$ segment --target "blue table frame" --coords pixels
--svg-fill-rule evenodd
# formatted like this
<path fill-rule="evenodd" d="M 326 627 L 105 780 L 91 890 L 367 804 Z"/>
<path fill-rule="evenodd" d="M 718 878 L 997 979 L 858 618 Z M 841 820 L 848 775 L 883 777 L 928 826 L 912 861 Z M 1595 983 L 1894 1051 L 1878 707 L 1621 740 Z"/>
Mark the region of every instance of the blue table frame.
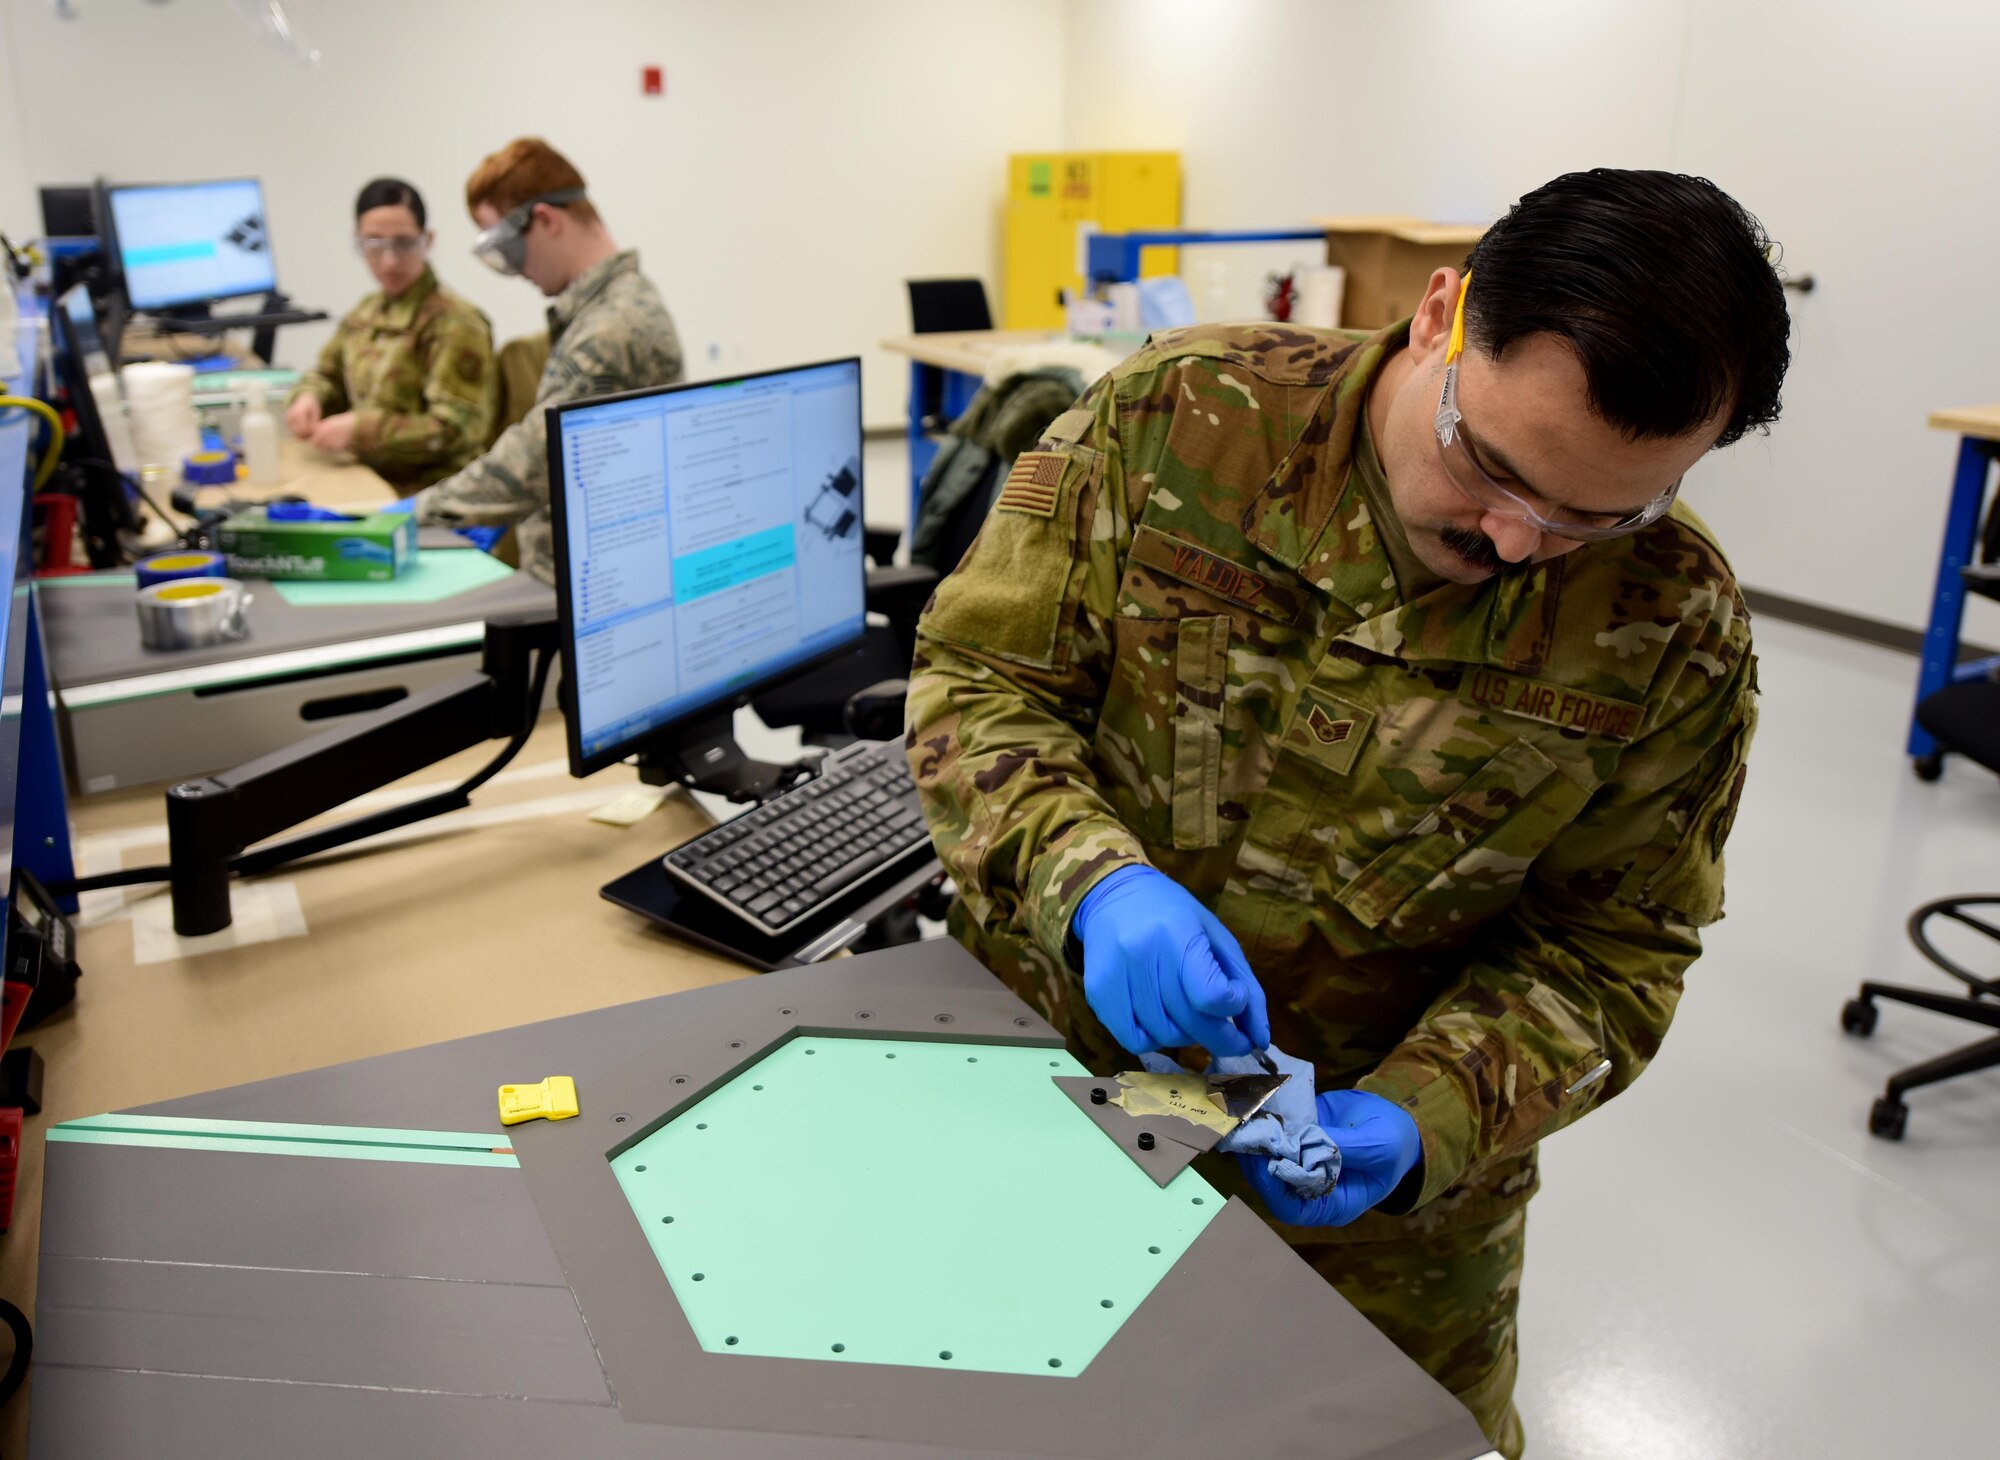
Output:
<path fill-rule="evenodd" d="M 32 568 L 30 446 L 45 433 L 26 409 L 0 409 L 0 586 L 0 646 L 4 646 L 4 684 L 0 684 L 0 820 L 11 821 L 11 829 L 0 824 L 0 835 L 9 837 L 13 865 L 26 868 L 45 884 L 67 882 L 74 876 L 62 769 L 39 618 L 29 576 Z M 32 398 L 39 372 L 40 306 L 25 289 L 20 296 L 21 328 L 16 342 L 24 373 L 0 381 L 0 394 Z M 65 912 L 75 912 L 74 897 L 59 900 Z"/>
<path fill-rule="evenodd" d="M 1142 249 L 1152 246 L 1206 245 L 1324 239 L 1327 233 L 1321 228 L 1232 231 L 1192 230 L 1150 230 L 1125 233 L 1096 233 L 1087 237 L 1086 276 L 1092 283 L 1137 281 L 1140 277 Z"/>
<path fill-rule="evenodd" d="M 2000 441 L 1963 431 L 1948 509 L 1931 611 L 1924 642 L 1916 695 L 1917 702 L 1952 683 L 1984 677 L 2000 665 L 2000 657 L 1959 663 L 1960 636 L 1967 592 L 1960 571 L 1973 561 L 1981 511 L 1993 462 L 2000 457 Z M 1936 741 L 1912 717 L 1906 751 L 1917 763 L 1920 775 L 1934 772 L 1939 748 Z M 1933 426 L 1953 424 L 1934 415 Z"/>

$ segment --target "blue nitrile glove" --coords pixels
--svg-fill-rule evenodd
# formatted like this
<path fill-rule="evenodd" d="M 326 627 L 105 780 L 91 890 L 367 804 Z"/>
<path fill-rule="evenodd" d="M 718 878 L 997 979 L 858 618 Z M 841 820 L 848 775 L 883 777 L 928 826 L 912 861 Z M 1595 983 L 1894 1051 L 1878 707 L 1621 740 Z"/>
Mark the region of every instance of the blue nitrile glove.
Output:
<path fill-rule="evenodd" d="M 413 512 L 416 500 L 415 496 L 401 498 L 397 501 L 375 509 L 378 513 L 389 514 L 397 514 Z"/>
<path fill-rule="evenodd" d="M 265 505 L 265 515 L 269 521 L 354 521 L 359 520 L 355 515 L 301 501 L 273 501 Z"/>
<path fill-rule="evenodd" d="M 455 529 L 458 534 L 469 541 L 482 552 L 492 553 L 494 546 L 505 534 L 508 529 L 505 525 L 495 526 L 489 525 L 462 527 Z"/>
<path fill-rule="evenodd" d="M 1421 1159 L 1421 1140 L 1414 1120 L 1402 1107 L 1377 1095 L 1358 1091 L 1332 1091 L 1317 1096 L 1318 1126 L 1330 1137 L 1340 1153 L 1339 1177 L 1331 1193 L 1308 1201 L 1270 1172 L 1268 1160 L 1257 1156 L 1238 1156 L 1240 1167 L 1273 1216 L 1282 1222 L 1300 1226 L 1345 1226 L 1386 1198 Z"/>
<path fill-rule="evenodd" d="M 1219 1055 L 1245 1054 L 1270 1043 L 1265 996 L 1232 934 L 1179 884 L 1151 867 L 1132 865 L 1113 871 L 1085 893 L 1071 924 L 1083 951 L 1085 996 L 1090 1007 L 1120 1045 L 1133 1052 L 1200 1045 Z"/>
<path fill-rule="evenodd" d="M 1269 1174 L 1305 1199 L 1322 1197 L 1332 1190 L 1341 1172 L 1342 1153 L 1319 1124 L 1312 1065 L 1272 1047 L 1264 1051 L 1279 1073 L 1287 1077 L 1261 1110 L 1218 1143 L 1217 1149 L 1247 1158 L 1260 1158 Z M 1209 1074 L 1267 1074 L 1260 1057 L 1254 1055 L 1219 1057 L 1209 1065 Z"/>

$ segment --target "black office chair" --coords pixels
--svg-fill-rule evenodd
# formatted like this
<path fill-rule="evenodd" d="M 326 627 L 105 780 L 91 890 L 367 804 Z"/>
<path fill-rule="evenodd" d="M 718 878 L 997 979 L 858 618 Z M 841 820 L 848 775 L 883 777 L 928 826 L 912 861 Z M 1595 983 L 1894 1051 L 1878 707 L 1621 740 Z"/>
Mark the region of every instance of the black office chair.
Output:
<path fill-rule="evenodd" d="M 1923 905 L 1909 917 L 1908 934 L 1922 956 L 1970 988 L 1970 997 L 1864 981 L 1857 997 L 1844 1004 L 1841 1025 L 1849 1033 L 1863 1038 L 1873 1033 L 1879 1016 L 1876 1000 L 1908 1004 L 2000 1031 L 2000 979 L 1980 977 L 1945 955 L 1932 943 L 1927 926 L 1933 918 L 1947 918 L 2000 943 L 2000 930 L 1967 910 L 2000 906 L 2000 895 L 1975 895 L 1944 898 Z M 1922 700 L 1917 707 L 1917 722 L 1938 741 L 1942 752 L 1954 751 L 2000 774 L 2000 681 L 1976 680 L 1946 687 Z M 2000 1033 L 1893 1074 L 1870 1111 L 1869 1132 L 1884 1139 L 1902 1139 L 1909 1111 L 1903 1097 L 1911 1090 L 1963 1075 L 2000 1067 Z"/>
<path fill-rule="evenodd" d="M 993 325 L 983 282 L 976 278 L 907 279 L 913 333 L 921 334 L 992 329 Z M 947 423 L 943 418 L 943 375 L 932 371 L 926 382 L 920 413 L 926 431 L 942 430 Z"/>
<path fill-rule="evenodd" d="M 914 279 L 906 281 L 910 304 L 913 332 L 920 334 L 992 329 L 993 325 L 983 282 L 977 278 L 948 278 L 944 279 Z"/>

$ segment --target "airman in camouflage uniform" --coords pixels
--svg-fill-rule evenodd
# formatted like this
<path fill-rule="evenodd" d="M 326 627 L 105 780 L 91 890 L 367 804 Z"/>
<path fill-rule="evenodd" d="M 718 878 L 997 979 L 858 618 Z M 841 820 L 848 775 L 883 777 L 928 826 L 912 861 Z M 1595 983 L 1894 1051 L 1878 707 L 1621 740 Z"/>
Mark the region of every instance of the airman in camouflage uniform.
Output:
<path fill-rule="evenodd" d="M 498 382 L 489 320 L 476 306 L 444 287 L 427 266 L 414 284 L 394 298 L 373 292 L 343 319 L 321 352 L 314 370 L 305 373 L 287 401 L 312 394 L 326 415 L 354 411 L 353 453 L 405 496 L 459 470 L 482 451 L 497 407 Z"/>
<path fill-rule="evenodd" d="M 419 521 L 457 526 L 514 524 L 521 567 L 545 583 L 555 583 L 544 409 L 548 406 L 623 391 L 678 382 L 683 374 L 682 354 L 674 324 L 655 286 L 639 271 L 637 251 L 625 250 L 588 269 L 555 298 L 547 310 L 551 347 L 534 405 L 522 420 L 506 429 L 483 457 L 419 495 L 415 510 Z"/>
<path fill-rule="evenodd" d="M 1320 1089 L 1359 1088 L 1403 1105 L 1422 1136 L 1421 1183 L 1344 1228 L 1278 1228 L 1333 1284 L 1466 1404 L 1501 1451 L 1516 1457 L 1514 1310 L 1537 1142 L 1629 1086 L 1659 1048 L 1704 926 L 1721 915 L 1722 853 L 1756 716 L 1748 621 L 1733 575 L 1703 523 L 1681 504 L 1643 530 L 1470 583 L 1431 583 L 1406 596 L 1408 554 L 1362 410 L 1379 367 L 1407 339 L 1408 323 L 1367 337 L 1278 326 L 1200 327 L 1162 334 L 1090 390 L 1019 463 L 975 545 L 926 610 L 910 684 L 908 750 L 940 853 L 959 890 L 951 930 L 1104 1072 L 1131 1065 L 1088 1006 L 1068 938 L 1082 896 L 1116 867 L 1149 863 L 1189 890 L 1232 931 L 1269 996 L 1273 1043 L 1315 1063 Z M 1230 1162 L 1209 1178 L 1257 1203 Z"/>

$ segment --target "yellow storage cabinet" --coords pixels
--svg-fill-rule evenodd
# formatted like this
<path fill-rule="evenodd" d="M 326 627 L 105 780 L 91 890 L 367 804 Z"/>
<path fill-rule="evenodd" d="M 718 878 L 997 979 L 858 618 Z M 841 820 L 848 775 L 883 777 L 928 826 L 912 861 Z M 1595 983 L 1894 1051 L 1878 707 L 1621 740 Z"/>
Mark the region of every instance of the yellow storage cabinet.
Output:
<path fill-rule="evenodd" d="M 1011 155 L 1005 225 L 1004 327 L 1023 329 L 1057 329 L 1064 323 L 1059 291 L 1082 289 L 1077 227 L 1084 222 L 1105 233 L 1180 226 L 1181 182 L 1177 152 L 1078 152 Z M 1178 270 L 1178 250 L 1171 248 L 1147 249 L 1142 257 L 1143 276 L 1172 274 Z"/>

